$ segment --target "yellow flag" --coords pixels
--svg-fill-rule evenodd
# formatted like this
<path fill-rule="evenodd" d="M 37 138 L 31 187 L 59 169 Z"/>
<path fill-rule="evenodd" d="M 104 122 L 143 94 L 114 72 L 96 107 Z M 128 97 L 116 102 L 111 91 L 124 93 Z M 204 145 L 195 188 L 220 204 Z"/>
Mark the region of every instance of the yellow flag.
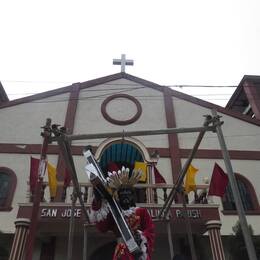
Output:
<path fill-rule="evenodd" d="M 196 187 L 195 178 L 196 172 L 197 174 L 198 169 L 196 169 L 193 165 L 192 167 L 191 163 L 188 169 L 186 174 L 185 185 L 185 192 L 188 193 L 191 191 L 195 191 Z"/>
<path fill-rule="evenodd" d="M 47 168 L 48 170 L 48 176 L 49 184 L 50 196 L 54 198 L 56 196 L 57 186 L 56 169 L 54 166 L 49 163 L 48 164 Z"/>
<path fill-rule="evenodd" d="M 134 166 L 134 170 L 140 170 L 142 171 L 142 175 L 139 181 L 145 183 L 147 180 L 147 164 L 144 162 L 140 162 L 136 161 Z"/>

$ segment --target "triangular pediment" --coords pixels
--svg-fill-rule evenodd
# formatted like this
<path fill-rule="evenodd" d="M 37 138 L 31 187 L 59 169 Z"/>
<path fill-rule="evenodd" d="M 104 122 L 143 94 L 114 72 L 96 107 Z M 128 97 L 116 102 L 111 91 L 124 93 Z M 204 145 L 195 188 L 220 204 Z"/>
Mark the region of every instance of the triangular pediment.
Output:
<path fill-rule="evenodd" d="M 133 82 L 140 84 L 148 88 L 151 88 L 158 91 L 167 93 L 167 95 L 181 99 L 209 109 L 214 109 L 224 114 L 234 117 L 252 124 L 259 125 L 260 127 L 260 121 L 255 119 L 248 118 L 248 117 L 242 114 L 214 104 L 206 101 L 172 89 L 170 87 L 157 84 L 153 82 L 122 72 L 102 77 L 84 82 L 76 83 L 69 86 L 64 87 L 45 92 L 10 101 L 7 101 L 3 103 L 0 103 L 0 108 L 8 107 L 39 100 L 67 93 L 70 93 L 73 89 L 75 85 L 79 85 L 80 90 L 89 88 L 110 82 L 121 79 L 126 79 Z"/>

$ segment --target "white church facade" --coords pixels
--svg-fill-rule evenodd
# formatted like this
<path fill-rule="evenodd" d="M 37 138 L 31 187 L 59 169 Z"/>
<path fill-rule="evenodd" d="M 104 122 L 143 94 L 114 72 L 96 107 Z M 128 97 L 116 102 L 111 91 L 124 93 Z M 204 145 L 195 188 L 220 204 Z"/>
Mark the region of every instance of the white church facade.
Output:
<path fill-rule="evenodd" d="M 172 259 L 174 254 L 179 253 L 191 257 L 189 251 L 190 246 L 187 237 L 187 220 L 183 216 L 183 203 L 176 198 L 170 208 L 170 218 L 166 220 L 158 220 L 158 214 L 178 177 L 197 139 L 198 132 L 188 133 L 175 133 L 135 136 L 125 136 L 127 132 L 156 130 L 174 128 L 190 128 L 203 126 L 205 115 L 212 115 L 212 110 L 217 111 L 223 122 L 222 129 L 234 172 L 236 176 L 247 220 L 254 232 L 254 236 L 260 236 L 260 173 L 260 119 L 254 118 L 228 108 L 224 108 L 134 76 L 123 72 L 11 101 L 4 98 L 0 99 L 0 120 L 1 124 L 0 147 L 0 226 L 1 236 L 7 242 L 10 254 L 15 232 L 19 229 L 25 230 L 19 239 L 25 244 L 22 250 L 26 250 L 26 240 L 32 212 L 32 203 L 29 189 L 30 157 L 40 158 L 42 141 L 41 132 L 47 118 L 54 124 L 65 126 L 70 135 L 105 133 L 108 137 L 71 141 L 71 149 L 85 206 L 89 208 L 92 198 L 92 187 L 84 171 L 85 162 L 82 153 L 85 146 L 91 145 L 96 159 L 104 171 L 110 161 L 124 163 L 131 168 L 137 160 L 147 163 L 147 181 L 136 187 L 138 205 L 147 208 L 152 216 L 156 227 L 156 235 L 154 253 L 154 259 Z M 38 214 L 37 230 L 33 249 L 33 260 L 57 260 L 66 259 L 68 246 L 68 237 L 71 212 L 71 201 L 72 185 L 64 192 L 64 181 L 65 163 L 56 142 L 48 144 L 47 157 L 49 162 L 56 167 L 58 184 L 57 195 L 54 199 L 50 198 L 47 175 L 44 178 L 41 201 Z M 233 232 L 232 228 L 239 219 L 231 192 L 228 188 L 223 198 L 213 196 L 205 202 L 195 200 L 193 191 L 190 193 L 186 205 L 198 259 L 228 259 L 230 251 L 229 237 Z M 75 227 L 73 241 L 73 259 L 82 259 L 85 254 L 89 260 L 102 258 L 112 250 L 114 243 L 112 234 L 100 234 L 94 226 L 86 223 L 81 207 L 77 201 L 75 212 Z M 196 176 L 197 193 L 207 190 L 209 185 L 205 180 L 210 180 L 215 162 L 226 170 L 220 145 L 216 133 L 207 131 L 192 161 L 192 165 L 199 170 Z M 153 170 L 155 165 L 166 183 L 157 183 Z M 121 137 L 109 137 L 109 133 L 121 133 Z"/>

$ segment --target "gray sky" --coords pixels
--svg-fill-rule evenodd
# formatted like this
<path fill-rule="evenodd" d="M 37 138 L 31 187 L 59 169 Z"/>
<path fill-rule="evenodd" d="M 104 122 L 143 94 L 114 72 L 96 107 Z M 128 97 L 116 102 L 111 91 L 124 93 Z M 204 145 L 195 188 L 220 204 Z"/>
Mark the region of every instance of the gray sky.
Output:
<path fill-rule="evenodd" d="M 131 0 L 60 1 L 54 0 L 36 1 L 12 1 L 2 0 L 0 4 L 0 30 L 1 34 L 0 49 L 0 79 L 11 99 L 68 85 L 72 83 L 85 81 L 119 72 L 121 67 L 112 65 L 112 58 L 119 58 L 122 53 L 126 54 L 127 58 L 134 59 L 135 65 L 126 69 L 127 73 L 164 85 L 192 85 L 237 86 L 244 75 L 260 75 L 260 67 L 258 63 L 260 59 L 260 23 L 259 18 L 260 0 L 220 0 L 216 1 L 208 0 L 162 0 L 158 1 L 148 0 Z M 224 105 L 235 88 L 190 89 L 184 88 L 175 90 L 184 91 L 215 103 Z"/>

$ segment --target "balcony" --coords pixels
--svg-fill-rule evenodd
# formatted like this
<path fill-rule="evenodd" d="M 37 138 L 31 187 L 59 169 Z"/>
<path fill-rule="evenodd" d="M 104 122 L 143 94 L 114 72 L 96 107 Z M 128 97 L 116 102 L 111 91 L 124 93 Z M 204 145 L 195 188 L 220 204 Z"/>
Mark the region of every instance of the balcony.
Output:
<path fill-rule="evenodd" d="M 137 204 L 143 203 L 147 206 L 154 204 L 162 206 L 168 197 L 170 192 L 174 186 L 173 184 L 136 184 L 135 186 L 136 194 L 136 198 Z M 210 185 L 196 185 L 197 193 L 191 192 L 189 196 L 185 196 L 187 204 L 208 204 L 207 194 L 207 190 Z M 83 201 L 87 204 L 91 204 L 93 193 L 93 188 L 92 184 L 88 183 L 80 183 L 80 188 L 82 195 Z M 41 202 L 48 203 L 54 203 L 54 199 L 50 197 L 50 195 L 47 182 L 43 182 L 42 189 L 41 198 Z M 65 191 L 63 188 L 63 193 L 61 201 L 66 204 L 71 204 L 71 196 L 73 191 L 73 187 L 71 184 Z M 27 193 L 28 203 L 30 203 L 33 201 L 33 197 L 29 190 L 29 185 L 28 187 Z M 178 198 L 174 199 L 176 205 L 178 202 Z"/>
<path fill-rule="evenodd" d="M 182 201 L 176 199 L 171 205 L 169 213 L 169 218 L 173 224 L 174 232 L 182 232 L 185 227 L 185 217 L 186 212 L 195 232 L 201 233 L 205 232 L 205 223 L 210 220 L 219 220 L 219 216 L 218 205 L 208 203 L 206 192 L 208 185 L 198 185 L 196 195 L 192 191 L 187 198 L 186 195 L 186 210 L 183 206 Z M 48 186 L 48 183 L 43 183 L 42 196 L 39 212 L 39 220 L 41 223 L 41 230 L 52 228 L 54 230 L 59 227 L 62 231 L 62 225 L 68 224 L 72 213 L 71 206 L 71 195 L 73 191 L 73 187 L 71 186 L 67 188 L 66 192 L 63 192 L 63 196 L 62 201 L 54 201 L 50 198 Z M 158 223 L 158 225 L 164 221 L 158 218 L 158 214 L 173 187 L 171 184 L 136 184 L 137 202 L 137 206 L 143 207 L 147 208 L 154 221 Z M 82 197 L 86 208 L 89 209 L 91 205 L 93 189 L 91 183 L 80 183 L 80 188 L 82 193 Z M 19 204 L 18 218 L 30 218 L 32 207 L 32 196 L 28 193 L 28 202 Z M 78 200 L 77 199 L 74 211 L 75 218 L 78 224 L 85 222 L 85 218 Z"/>

